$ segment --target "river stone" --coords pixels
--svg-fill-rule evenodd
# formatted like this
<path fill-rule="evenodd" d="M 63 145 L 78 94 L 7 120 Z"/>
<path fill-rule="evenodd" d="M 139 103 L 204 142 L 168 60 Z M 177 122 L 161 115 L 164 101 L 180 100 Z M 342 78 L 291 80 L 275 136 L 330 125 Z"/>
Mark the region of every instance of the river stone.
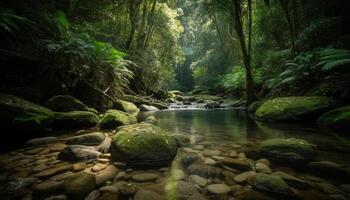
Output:
<path fill-rule="evenodd" d="M 106 192 L 108 193 L 103 193 L 95 200 L 117 200 L 119 195 L 120 194 L 114 193 Z"/>
<path fill-rule="evenodd" d="M 308 165 L 308 166 L 312 172 L 325 176 L 338 178 L 347 179 L 350 177 L 350 170 L 345 168 L 345 167 L 331 161 L 319 161 L 317 162 L 310 162 Z"/>
<path fill-rule="evenodd" d="M 252 171 L 247 171 L 245 172 L 244 172 L 240 174 L 238 174 L 235 178 L 234 176 L 234 181 L 238 183 L 244 183 L 254 178 L 256 174 L 256 172 Z"/>
<path fill-rule="evenodd" d="M 0 119 L 3 130 L 10 130 L 22 132 L 33 132 L 46 130 L 52 122 L 54 115 L 52 111 L 39 105 L 29 102 L 13 95 L 3 94 L 0 93 Z"/>
<path fill-rule="evenodd" d="M 221 151 L 220 150 L 216 150 L 206 149 L 203 151 L 203 155 L 206 156 L 217 156 L 221 155 Z"/>
<path fill-rule="evenodd" d="M 185 174 L 183 170 L 179 169 L 175 169 L 171 170 L 171 175 L 173 180 L 176 181 L 184 179 L 186 175 Z"/>
<path fill-rule="evenodd" d="M 350 129 L 350 106 L 345 106 L 334 110 L 332 110 L 326 113 L 319 118 L 317 122 L 320 126 L 329 127 L 329 128 L 338 129 L 344 131 L 349 131 Z"/>
<path fill-rule="evenodd" d="M 102 153 L 97 151 L 96 150 L 94 147 L 90 147 L 81 145 L 69 145 L 63 150 L 59 153 L 58 158 L 62 160 L 73 161 L 78 161 L 96 159 L 103 154 Z"/>
<path fill-rule="evenodd" d="M 230 158 L 226 158 L 222 160 L 222 164 L 232 168 L 244 171 L 246 170 L 250 170 L 250 165 L 247 161 L 236 159 Z"/>
<path fill-rule="evenodd" d="M 131 115 L 136 116 L 139 112 L 140 111 L 134 103 L 133 105 L 133 103 L 121 100 L 118 100 L 114 101 L 113 105 L 113 109 L 119 110 L 127 113 Z"/>
<path fill-rule="evenodd" d="M 61 130 L 78 129 L 83 128 L 88 128 L 93 127 L 97 125 L 99 121 L 99 117 L 94 113 L 87 111 L 71 111 L 69 112 L 55 112 L 55 115 L 54 120 L 52 124 L 52 128 L 54 129 Z"/>
<path fill-rule="evenodd" d="M 99 163 L 98 163 L 92 167 L 91 170 L 94 172 L 98 172 L 106 168 L 107 168 L 108 165 Z"/>
<path fill-rule="evenodd" d="M 261 172 L 268 174 L 270 174 L 272 172 L 270 168 L 270 167 L 263 163 L 256 163 L 255 166 L 256 171 Z"/>
<path fill-rule="evenodd" d="M 265 194 L 260 192 L 253 189 L 251 189 L 249 190 L 244 192 L 240 194 L 239 193 L 238 199 L 241 200 L 278 200 Z M 314 200 L 316 200 L 315 198 Z"/>
<path fill-rule="evenodd" d="M 136 117 L 129 114 L 128 113 L 116 110 L 110 109 L 111 110 L 107 110 L 103 116 L 100 121 L 100 128 L 103 129 L 111 129 L 116 128 L 120 126 L 132 124 L 137 123 L 137 121 Z"/>
<path fill-rule="evenodd" d="M 269 192 L 279 194 L 285 194 L 287 195 L 291 193 L 291 189 L 288 185 L 281 177 L 273 175 L 268 175 L 261 173 L 257 173 L 255 176 L 255 177 L 252 182 L 253 187 L 264 192 Z"/>
<path fill-rule="evenodd" d="M 166 199 L 182 199 L 187 200 L 192 199 L 194 200 L 194 197 L 198 197 L 198 195 L 200 195 L 196 187 L 191 183 L 183 181 L 174 181 L 176 182 L 171 182 L 167 183 L 165 187 Z"/>
<path fill-rule="evenodd" d="M 210 184 L 212 185 L 208 185 L 207 188 L 210 193 L 217 194 L 228 194 L 226 193 L 230 192 L 230 187 L 225 184 Z"/>
<path fill-rule="evenodd" d="M 206 158 L 204 162 L 205 164 L 210 165 L 215 165 L 218 163 L 216 161 L 210 158 Z"/>
<path fill-rule="evenodd" d="M 94 172 L 88 171 L 86 170 L 90 168 L 85 169 L 84 173 L 85 172 L 87 173 L 91 173 L 95 174 L 96 180 L 96 184 L 100 186 L 101 185 L 105 184 L 108 181 L 112 180 L 118 172 L 118 170 L 115 166 L 111 165 L 108 166 L 108 167 L 98 172 L 92 173 Z"/>
<path fill-rule="evenodd" d="M 145 120 L 146 123 L 156 124 L 157 122 L 156 116 L 155 118 L 152 114 L 151 116 L 148 116 Z"/>
<path fill-rule="evenodd" d="M 135 195 L 133 199 L 134 200 L 163 200 L 164 198 L 163 196 L 155 192 L 147 190 L 141 189 L 140 189 Z"/>
<path fill-rule="evenodd" d="M 74 163 L 72 166 L 72 170 L 75 172 L 80 171 L 88 167 L 88 165 L 84 162 L 77 162 L 79 163 Z"/>
<path fill-rule="evenodd" d="M 335 106 L 337 102 L 333 99 L 328 97 L 320 96 L 296 96 L 294 97 L 280 97 L 270 100 L 264 102 L 256 111 L 255 115 L 256 119 L 260 120 L 271 121 L 303 121 L 301 122 L 309 121 L 313 121 L 317 119 L 320 115 L 326 112 Z"/>
<path fill-rule="evenodd" d="M 88 107 L 83 103 L 79 100 L 71 96 L 67 95 L 58 95 L 53 97 L 52 97 L 44 103 L 44 106 L 54 111 L 59 112 L 79 111 L 88 111 Z"/>
<path fill-rule="evenodd" d="M 54 143 L 58 141 L 58 138 L 56 137 L 44 137 L 42 138 L 35 138 L 27 141 L 26 144 L 26 145 L 31 146 L 44 145 Z"/>
<path fill-rule="evenodd" d="M 65 179 L 63 183 L 63 188 L 69 199 L 82 199 L 93 190 L 96 184 L 96 180 L 95 175 L 82 172 L 78 173 L 70 176 Z"/>
<path fill-rule="evenodd" d="M 142 111 L 155 111 L 159 110 L 157 107 L 143 104 L 141 105 L 140 105 L 139 109 Z"/>
<path fill-rule="evenodd" d="M 208 181 L 208 180 L 200 176 L 196 175 L 191 175 L 190 178 L 193 182 L 201 187 L 205 187 L 207 185 Z"/>
<path fill-rule="evenodd" d="M 35 174 L 33 176 L 38 178 L 45 179 L 55 175 L 60 174 L 67 171 L 71 168 L 71 165 L 69 164 L 62 164 L 64 165 L 48 169 Z"/>
<path fill-rule="evenodd" d="M 132 180 L 136 182 L 148 182 L 155 181 L 159 176 L 158 174 L 152 173 L 143 173 L 139 174 L 136 174 L 132 176 Z"/>
<path fill-rule="evenodd" d="M 171 137 L 173 137 L 176 141 L 178 145 L 178 147 L 186 146 L 186 145 L 190 144 L 190 138 L 187 136 L 183 134 L 172 134 Z"/>
<path fill-rule="evenodd" d="M 67 197 L 64 195 L 55 195 L 57 196 L 53 196 L 43 199 L 46 200 L 67 200 Z"/>
<path fill-rule="evenodd" d="M 177 149 L 177 145 L 175 140 L 164 131 L 160 128 L 151 124 L 147 123 L 142 123 L 138 124 L 132 125 L 122 127 L 114 136 L 112 141 L 111 150 L 111 154 L 114 160 L 125 162 L 130 165 L 139 166 L 157 166 L 166 165 L 170 163 L 176 155 Z"/>
<path fill-rule="evenodd" d="M 104 186 L 100 188 L 99 187 L 99 191 L 102 193 L 118 193 L 119 191 L 119 187 L 118 187 L 115 185 L 106 185 L 108 186 Z"/>
<path fill-rule="evenodd" d="M 63 180 L 53 180 L 49 179 L 45 181 L 34 186 L 32 190 L 33 190 L 33 194 L 36 196 L 43 197 L 53 194 L 57 194 L 57 193 L 61 192 L 61 191 L 63 187 Z"/>
<path fill-rule="evenodd" d="M 83 145 L 92 146 L 97 145 L 101 143 L 105 140 L 105 134 L 100 132 L 94 132 L 96 133 L 91 133 L 75 136 L 67 138 L 66 143 L 66 144 L 71 145 Z"/>
<path fill-rule="evenodd" d="M 98 190 L 94 190 L 88 194 L 85 198 L 84 200 L 95 200 L 100 196 L 100 192 Z"/>
<path fill-rule="evenodd" d="M 207 178 L 221 178 L 223 177 L 222 172 L 223 170 L 220 168 L 203 164 L 197 163 L 195 163 L 186 168 L 186 169 L 189 174 L 193 174 L 201 176 Z"/>
<path fill-rule="evenodd" d="M 304 161 L 312 158 L 315 152 L 314 153 L 313 145 L 308 142 L 305 140 L 293 138 L 283 139 L 285 138 L 272 138 L 274 139 L 269 139 L 264 141 L 260 144 L 259 151 L 259 153 L 272 159 L 276 161 L 290 162 L 297 161 Z"/>

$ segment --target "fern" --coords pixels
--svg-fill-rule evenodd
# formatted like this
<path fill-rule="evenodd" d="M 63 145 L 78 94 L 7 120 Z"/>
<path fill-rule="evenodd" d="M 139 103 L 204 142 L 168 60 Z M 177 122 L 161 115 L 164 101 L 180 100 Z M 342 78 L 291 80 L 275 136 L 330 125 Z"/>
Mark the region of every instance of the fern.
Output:
<path fill-rule="evenodd" d="M 5 9 L 1 9 L 0 12 L 0 31 L 2 30 L 11 33 L 14 31 L 19 30 L 19 25 L 22 24 L 34 27 L 35 23 L 32 21 L 24 17 L 16 15 L 12 10 Z"/>
<path fill-rule="evenodd" d="M 319 65 L 322 65 L 321 71 L 327 71 L 332 70 L 336 68 L 345 66 L 350 64 L 350 52 L 349 50 L 341 49 L 325 49 L 319 51 Z"/>

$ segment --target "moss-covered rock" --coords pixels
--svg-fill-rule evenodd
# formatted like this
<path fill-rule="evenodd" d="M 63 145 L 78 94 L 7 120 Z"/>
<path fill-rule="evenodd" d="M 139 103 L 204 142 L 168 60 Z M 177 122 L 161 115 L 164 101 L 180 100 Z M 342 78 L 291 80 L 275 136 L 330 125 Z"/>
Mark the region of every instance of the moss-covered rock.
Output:
<path fill-rule="evenodd" d="M 147 123 L 140 123 L 121 127 L 115 135 L 114 135 L 111 147 L 111 153 L 114 160 L 126 162 L 131 165 L 138 166 L 156 166 L 169 164 L 175 156 L 177 151 L 177 144 L 174 138 L 160 128 L 151 124 Z"/>
<path fill-rule="evenodd" d="M 83 103 L 79 100 L 74 97 L 67 95 L 58 95 L 51 98 L 44 103 L 44 106 L 54 111 L 59 112 L 79 111 L 89 111 L 89 108 Z"/>
<path fill-rule="evenodd" d="M 255 115 L 257 120 L 272 121 L 311 121 L 315 120 L 322 114 L 326 112 L 332 108 L 336 105 L 336 101 L 331 98 L 320 96 L 298 96 L 294 97 L 280 97 L 264 102 L 256 111 Z"/>
<path fill-rule="evenodd" d="M 315 153 L 313 148 L 314 146 L 305 140 L 293 138 L 287 138 L 289 139 L 281 138 L 272 138 L 274 139 L 269 139 L 264 141 L 260 144 L 259 151 L 259 153 L 272 159 L 272 160 L 285 162 L 298 161 L 303 161 L 311 159 L 314 154 Z"/>
<path fill-rule="evenodd" d="M 141 106 L 139 105 L 144 104 L 150 105 L 150 102 L 147 100 L 141 97 L 130 95 L 125 95 L 121 98 L 125 101 L 131 102 L 137 106 Z"/>
<path fill-rule="evenodd" d="M 30 132 L 34 131 L 43 130 L 49 126 L 52 121 L 54 117 L 54 113 L 50 110 L 41 106 L 27 101 L 15 96 L 6 94 L 0 94 L 0 121 L 2 125 L 2 128 L 12 128 L 19 131 Z"/>
<path fill-rule="evenodd" d="M 121 100 L 116 100 L 113 105 L 113 108 L 119 110 L 123 111 L 134 116 L 136 116 L 139 112 L 140 111 L 134 103 L 129 102 Z"/>
<path fill-rule="evenodd" d="M 128 113 L 116 110 L 111 109 L 107 111 L 106 112 L 103 116 L 100 121 L 100 127 L 103 129 L 111 129 L 116 128 L 120 126 L 125 125 L 137 123 L 137 121 L 136 117 L 129 114 Z"/>
<path fill-rule="evenodd" d="M 248 110 L 250 113 L 255 113 L 258 108 L 263 104 L 263 101 L 257 101 L 253 102 L 253 103 L 249 105 Z"/>
<path fill-rule="evenodd" d="M 328 112 L 321 116 L 318 120 L 318 124 L 321 126 L 329 127 L 330 128 L 342 130 L 346 131 L 350 131 L 350 106 L 345 106 L 334 110 L 332 110 Z"/>
<path fill-rule="evenodd" d="M 73 129 L 88 128 L 93 127 L 97 125 L 99 121 L 99 117 L 94 113 L 87 111 L 73 111 L 69 112 L 56 112 L 55 115 L 54 120 L 52 124 L 52 128 L 58 130 L 66 130 Z"/>
<path fill-rule="evenodd" d="M 257 173 L 253 181 L 253 187 L 259 190 L 264 192 L 280 194 L 287 195 L 292 193 L 291 189 L 289 186 L 281 177 L 273 175 L 269 175 L 262 173 Z"/>

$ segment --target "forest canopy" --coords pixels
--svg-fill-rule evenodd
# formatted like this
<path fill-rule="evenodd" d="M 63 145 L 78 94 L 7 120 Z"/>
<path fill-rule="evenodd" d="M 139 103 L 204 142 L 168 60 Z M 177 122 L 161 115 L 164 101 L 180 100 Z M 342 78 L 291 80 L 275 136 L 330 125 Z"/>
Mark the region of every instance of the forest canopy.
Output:
<path fill-rule="evenodd" d="M 350 84 L 348 80 L 350 55 L 349 48 L 349 34 L 347 9 L 349 2 L 344 0 L 327 1 L 281 0 L 254 1 L 250 0 L 198 0 L 194 1 L 184 0 L 173 1 L 149 0 L 98 0 L 82 1 L 72 0 L 42 1 L 15 1 L 5 0 L 0 3 L 0 35 L 3 41 L 0 50 L 3 66 L 0 72 L 7 75 L 1 78 L 1 91 L 16 93 L 16 88 L 21 91 L 18 95 L 36 101 L 41 101 L 53 95 L 63 93 L 73 94 L 89 104 L 100 107 L 107 101 L 105 96 L 117 97 L 125 93 L 147 95 L 164 96 L 164 91 L 176 89 L 195 93 L 212 94 L 221 94 L 246 100 L 250 102 L 261 98 L 290 95 L 325 95 L 348 99 Z M 36 72 L 30 76 L 26 76 L 28 71 Z M 14 75 L 24 77 L 13 80 Z M 9 66 L 9 60 L 15 61 Z"/>

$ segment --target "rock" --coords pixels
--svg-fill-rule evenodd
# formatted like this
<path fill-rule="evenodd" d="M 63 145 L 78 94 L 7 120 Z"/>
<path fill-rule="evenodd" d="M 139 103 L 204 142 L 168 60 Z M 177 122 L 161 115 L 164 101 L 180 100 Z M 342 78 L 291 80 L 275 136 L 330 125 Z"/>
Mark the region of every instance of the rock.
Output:
<path fill-rule="evenodd" d="M 282 138 L 272 138 L 274 139 L 269 139 L 264 141 L 260 144 L 259 151 L 259 153 L 272 159 L 276 161 L 289 162 L 295 162 L 308 160 L 312 158 L 314 154 L 314 152 L 313 145 L 304 140 L 301 139 L 291 138 L 286 139 Z"/>
<path fill-rule="evenodd" d="M 164 198 L 163 196 L 155 192 L 147 190 L 141 189 L 135 194 L 135 195 L 133 199 L 134 200 L 163 200 Z"/>
<path fill-rule="evenodd" d="M 132 180 L 136 182 L 151 182 L 156 180 L 159 176 L 158 174 L 152 173 L 143 173 L 139 174 L 136 174 L 132 176 Z"/>
<path fill-rule="evenodd" d="M 176 141 L 178 145 L 178 147 L 180 147 L 190 144 L 190 138 L 188 136 L 181 134 L 172 134 L 171 137 L 173 137 Z"/>
<path fill-rule="evenodd" d="M 99 117 L 94 113 L 87 111 L 73 111 L 69 112 L 55 112 L 55 115 L 54 120 L 52 124 L 52 128 L 59 130 L 66 130 L 73 129 L 88 128 L 93 127 L 97 125 L 99 121 Z"/>
<path fill-rule="evenodd" d="M 35 138 L 27 141 L 26 144 L 27 146 L 31 146 L 44 145 L 54 143 L 58 141 L 58 138 L 56 137 L 44 137 L 42 138 Z"/>
<path fill-rule="evenodd" d="M 129 184 L 124 184 L 120 186 L 120 193 L 124 196 L 132 196 L 137 192 L 138 188 L 134 183 L 127 183 Z"/>
<path fill-rule="evenodd" d="M 63 186 L 63 181 L 61 180 L 49 180 L 51 179 L 47 180 L 34 186 L 33 191 L 33 193 L 35 196 L 44 197 L 48 196 L 52 194 L 56 194 L 62 192 Z"/>
<path fill-rule="evenodd" d="M 62 143 L 56 143 L 58 144 L 54 144 L 49 147 L 50 148 L 50 152 L 54 152 L 61 151 L 65 148 L 67 147 L 67 145 Z"/>
<path fill-rule="evenodd" d="M 256 174 L 254 171 L 247 171 L 245 172 L 244 172 L 240 174 L 235 177 L 234 176 L 234 181 L 238 183 L 244 183 L 254 178 Z"/>
<path fill-rule="evenodd" d="M 257 160 L 256 159 L 255 163 L 262 163 L 268 166 L 272 165 L 271 164 L 270 161 L 264 158 L 261 159 Z"/>
<path fill-rule="evenodd" d="M 250 189 L 250 190 L 244 192 L 240 194 L 238 199 L 241 200 L 276 200 L 276 199 L 265 194 L 255 190 L 254 189 Z"/>
<path fill-rule="evenodd" d="M 165 192 L 167 195 L 167 199 L 181 199 L 188 200 L 190 199 L 195 200 L 195 197 L 199 197 L 201 196 L 198 191 L 196 187 L 191 183 L 190 183 L 183 181 L 177 181 L 173 182 L 169 182 L 165 187 Z M 198 198 L 198 200 L 200 200 L 203 198 Z"/>
<path fill-rule="evenodd" d="M 82 172 L 75 174 L 68 177 L 64 180 L 63 185 L 64 190 L 67 195 L 69 199 L 82 199 L 94 189 L 96 185 L 96 179 L 94 175 L 93 174 L 89 174 Z"/>
<path fill-rule="evenodd" d="M 126 172 L 122 171 L 120 173 L 119 171 L 115 177 L 115 180 L 123 180 L 126 175 Z"/>
<path fill-rule="evenodd" d="M 205 164 L 210 165 L 215 165 L 218 163 L 216 161 L 210 158 L 206 158 L 204 162 Z"/>
<path fill-rule="evenodd" d="M 146 124 L 147 123 L 156 124 L 157 123 L 157 119 L 152 115 L 148 117 L 145 119 Z"/>
<path fill-rule="evenodd" d="M 33 176 L 41 179 L 45 179 L 55 175 L 60 174 L 67 171 L 71 168 L 71 165 L 67 164 L 64 164 L 64 165 L 48 169 L 35 174 Z"/>
<path fill-rule="evenodd" d="M 231 151 L 229 155 L 229 157 L 236 158 L 238 157 L 238 153 L 235 151 Z"/>
<path fill-rule="evenodd" d="M 29 177 L 27 178 L 16 178 L 8 182 L 4 185 L 1 186 L 1 194 L 3 195 L 4 199 L 12 199 L 16 199 L 13 197 L 19 197 L 24 196 L 27 192 L 27 191 L 32 185 L 36 183 L 38 179 L 33 177 Z"/>
<path fill-rule="evenodd" d="M 320 126 L 327 127 L 344 131 L 349 131 L 350 129 L 350 106 L 345 106 L 334 110 L 332 110 L 326 113 L 319 118 L 317 122 Z"/>
<path fill-rule="evenodd" d="M 296 194 L 296 198 L 302 200 L 334 200 L 327 195 L 321 192 L 313 190 L 299 190 Z"/>
<path fill-rule="evenodd" d="M 308 184 L 304 181 L 301 179 L 288 174 L 284 172 L 278 171 L 273 173 L 272 174 L 272 175 L 281 177 L 289 186 L 300 189 L 304 189 L 308 187 Z"/>
<path fill-rule="evenodd" d="M 80 171 L 88 167 L 88 165 L 84 162 L 80 162 L 78 163 L 74 163 L 72 166 L 72 170 L 75 172 Z"/>
<path fill-rule="evenodd" d="M 253 103 L 249 105 L 248 110 L 250 113 L 255 113 L 255 111 L 265 102 L 261 101 L 257 101 L 253 102 Z"/>
<path fill-rule="evenodd" d="M 54 111 L 59 112 L 82 111 L 88 111 L 88 107 L 83 103 L 79 100 L 71 96 L 67 95 L 58 95 L 53 97 L 52 97 L 44 103 L 44 106 Z"/>
<path fill-rule="evenodd" d="M 171 172 L 171 174 L 172 180 L 176 181 L 181 180 L 185 178 L 185 174 L 183 170 L 179 169 L 173 169 Z"/>
<path fill-rule="evenodd" d="M 43 199 L 46 200 L 67 200 L 67 197 L 64 195 L 55 195 L 57 196 L 53 196 Z"/>
<path fill-rule="evenodd" d="M 80 161 L 84 160 L 97 159 L 100 155 L 101 157 L 102 153 L 97 151 L 96 150 L 94 147 L 91 147 L 79 145 L 69 145 L 63 150 L 59 153 L 58 158 L 62 160 L 73 161 Z"/>
<path fill-rule="evenodd" d="M 250 170 L 250 164 L 246 161 L 240 160 L 238 159 L 226 158 L 222 160 L 222 164 L 235 169 L 241 170 L 245 171 L 243 170 Z"/>
<path fill-rule="evenodd" d="M 100 195 L 97 199 L 98 200 L 114 200 L 118 199 L 118 194 L 116 193 L 104 193 Z"/>
<path fill-rule="evenodd" d="M 220 103 L 219 103 L 215 101 L 208 101 L 205 106 L 205 108 L 220 108 Z"/>
<path fill-rule="evenodd" d="M 106 111 L 106 112 L 103 116 L 100 121 L 100 127 L 103 129 L 111 129 L 116 128 L 120 126 L 132 124 L 137 123 L 137 121 L 136 117 L 129 114 L 125 112 L 109 109 L 111 110 Z"/>
<path fill-rule="evenodd" d="M 206 156 L 217 156 L 221 155 L 221 151 L 220 150 L 216 150 L 206 149 L 203 151 L 203 155 Z"/>
<path fill-rule="evenodd" d="M 141 166 L 159 166 L 168 164 L 172 161 L 175 156 L 177 152 L 177 145 L 175 140 L 164 131 L 160 128 L 151 124 L 145 123 L 141 123 L 139 124 L 131 125 L 122 127 L 114 136 L 112 141 L 111 150 L 111 154 L 113 158 L 118 161 L 126 162 L 130 165 Z"/>
<path fill-rule="evenodd" d="M 91 168 L 92 172 L 98 172 L 106 168 L 107 168 L 108 165 L 99 163 L 98 163 Z"/>
<path fill-rule="evenodd" d="M 133 116 L 136 116 L 139 112 L 140 111 L 134 103 L 133 105 L 133 103 L 121 100 L 116 100 L 113 105 L 113 109 L 119 110 L 127 113 Z"/>
<path fill-rule="evenodd" d="M 105 137 L 105 139 L 100 145 L 96 147 L 97 150 L 102 153 L 106 153 L 109 152 L 110 147 L 111 145 L 112 139 L 109 137 Z"/>
<path fill-rule="evenodd" d="M 180 159 L 181 161 L 181 165 L 182 163 L 183 167 L 187 167 L 196 161 L 199 160 L 199 156 L 195 153 L 187 153 L 183 155 L 182 155 Z"/>
<path fill-rule="evenodd" d="M 190 178 L 193 182 L 194 183 L 201 187 L 205 187 L 206 186 L 208 182 L 207 179 L 204 178 L 200 176 L 196 175 L 191 175 Z"/>
<path fill-rule="evenodd" d="M 317 162 L 310 162 L 308 165 L 308 166 L 312 172 L 323 176 L 338 178 L 343 179 L 348 179 L 350 176 L 350 170 L 345 168 L 345 167 L 333 162 L 329 161 L 319 161 Z"/>
<path fill-rule="evenodd" d="M 193 174 L 197 175 L 207 178 L 213 177 L 211 178 L 221 178 L 223 177 L 222 172 L 223 170 L 220 168 L 212 166 L 205 165 L 203 164 L 195 163 L 186 168 L 186 169 L 189 174 Z"/>
<path fill-rule="evenodd" d="M 336 101 L 330 98 L 321 96 L 298 96 L 294 97 L 280 97 L 264 102 L 256 111 L 255 115 L 256 119 L 260 120 L 269 121 L 301 121 L 303 122 L 316 120 L 320 115 L 326 112 L 332 108 L 336 105 Z"/>
<path fill-rule="evenodd" d="M 266 164 L 262 163 L 256 163 L 255 166 L 256 171 L 261 172 L 268 174 L 270 174 L 272 172 L 270 168 Z"/>
<path fill-rule="evenodd" d="M 140 105 L 139 109 L 142 111 L 155 111 L 160 110 L 158 108 L 153 106 L 143 104 L 141 105 Z"/>
<path fill-rule="evenodd" d="M 115 185 L 106 185 L 108 186 L 104 186 L 99 189 L 100 192 L 103 193 L 118 193 L 119 191 L 119 187 L 118 187 Z"/>
<path fill-rule="evenodd" d="M 324 192 L 328 194 L 341 194 L 343 193 L 340 189 L 333 185 L 329 183 L 323 182 L 321 183 L 317 183 L 317 184 L 322 190 Z"/>
<path fill-rule="evenodd" d="M 158 102 L 155 102 L 151 103 L 151 105 L 159 109 L 163 110 L 164 109 L 168 109 L 169 108 L 166 104 Z"/>
<path fill-rule="evenodd" d="M 71 145 L 84 145 L 91 146 L 98 145 L 104 141 L 106 137 L 104 133 L 98 132 L 93 132 L 95 133 L 91 133 L 80 135 L 67 138 L 66 143 L 66 144 Z"/>
<path fill-rule="evenodd" d="M 193 149 L 198 150 L 203 150 L 204 148 L 204 146 L 202 145 L 195 145 L 193 148 Z"/>
<path fill-rule="evenodd" d="M 96 185 L 100 185 L 99 186 L 104 184 L 108 181 L 113 179 L 116 174 L 118 173 L 118 169 L 112 165 L 109 165 L 109 166 L 102 170 L 98 172 L 92 173 L 94 172 L 88 171 L 86 170 L 90 168 L 85 169 L 84 173 L 85 172 L 87 173 L 91 173 L 95 174 L 96 178 Z"/>
<path fill-rule="evenodd" d="M 3 130 L 10 130 L 22 132 L 31 132 L 42 131 L 49 127 L 54 117 L 54 115 L 52 111 L 48 109 L 33 103 L 27 101 L 15 96 L 6 94 L 0 94 L 0 119 Z"/>
<path fill-rule="evenodd" d="M 210 184 L 212 185 L 208 185 L 207 188 L 210 193 L 217 194 L 226 194 L 231 191 L 230 187 L 224 184 Z"/>
<path fill-rule="evenodd" d="M 150 102 L 147 100 L 141 97 L 134 96 L 130 95 L 123 95 L 122 99 L 125 101 L 131 102 L 135 104 L 136 106 L 140 106 L 142 104 L 150 105 Z"/>
<path fill-rule="evenodd" d="M 100 196 L 100 192 L 97 190 L 93 190 L 95 191 L 90 192 L 85 198 L 84 200 L 95 200 Z"/>
<path fill-rule="evenodd" d="M 252 185 L 257 189 L 264 192 L 269 192 L 278 194 L 282 194 L 287 195 L 291 193 L 291 189 L 288 185 L 281 177 L 273 175 L 268 175 L 261 173 L 257 173 L 255 176 L 255 177 L 252 182 Z"/>

